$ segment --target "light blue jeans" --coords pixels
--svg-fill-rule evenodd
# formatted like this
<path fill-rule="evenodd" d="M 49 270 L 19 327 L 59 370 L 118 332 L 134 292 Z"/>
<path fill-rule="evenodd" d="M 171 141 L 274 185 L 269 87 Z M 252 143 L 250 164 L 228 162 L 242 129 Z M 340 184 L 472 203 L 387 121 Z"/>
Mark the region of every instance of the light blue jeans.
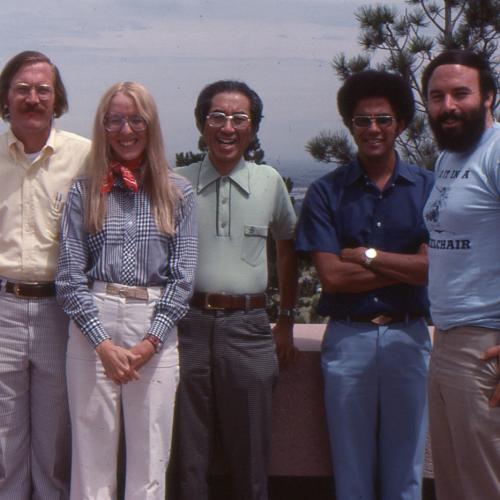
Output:
<path fill-rule="evenodd" d="M 383 326 L 361 322 L 329 321 L 323 341 L 321 359 L 324 382 L 324 392 L 337 500 L 375 500 L 378 491 L 380 500 L 420 500 L 424 451 L 427 428 L 427 398 L 426 394 L 427 374 L 431 343 L 427 325 L 422 318 Z"/>

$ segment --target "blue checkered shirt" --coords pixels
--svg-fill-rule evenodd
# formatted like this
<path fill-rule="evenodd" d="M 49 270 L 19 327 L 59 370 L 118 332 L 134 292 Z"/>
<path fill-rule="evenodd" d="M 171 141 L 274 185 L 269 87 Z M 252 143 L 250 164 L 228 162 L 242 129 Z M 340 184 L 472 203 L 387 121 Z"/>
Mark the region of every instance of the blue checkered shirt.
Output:
<path fill-rule="evenodd" d="M 62 217 L 60 249 L 56 278 L 57 298 L 63 309 L 95 346 L 109 338 L 98 317 L 98 312 L 89 287 L 95 280 L 132 286 L 156 286 L 164 288 L 162 294 L 155 307 L 155 314 L 148 333 L 155 336 L 163 343 L 171 330 L 187 311 L 193 283 L 197 259 L 197 235 L 194 192 L 188 182 L 175 174 L 171 174 L 173 182 L 182 194 L 176 210 L 175 236 L 167 236 L 158 230 L 151 208 L 149 197 L 142 188 L 136 193 L 124 187 L 121 180 L 116 180 L 108 196 L 106 217 L 103 229 L 93 235 L 85 231 L 83 217 L 88 182 L 82 178 L 76 180 L 69 193 Z"/>

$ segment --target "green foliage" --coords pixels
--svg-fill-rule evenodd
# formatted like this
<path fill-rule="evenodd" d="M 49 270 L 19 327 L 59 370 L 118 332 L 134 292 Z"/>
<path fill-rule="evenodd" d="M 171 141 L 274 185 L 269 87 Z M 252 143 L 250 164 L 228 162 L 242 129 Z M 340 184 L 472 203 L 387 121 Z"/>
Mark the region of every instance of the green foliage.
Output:
<path fill-rule="evenodd" d="M 198 145 L 199 153 L 195 153 L 191 151 L 185 152 L 176 153 L 175 157 L 176 159 L 176 166 L 179 167 L 187 166 L 193 163 L 196 163 L 201 161 L 205 155 L 207 151 L 207 147 L 204 140 L 202 136 L 200 136 L 198 141 Z"/>
<path fill-rule="evenodd" d="M 498 53 L 500 37 L 500 0 L 407 0 L 408 8 L 400 15 L 395 8 L 380 4 L 361 7 L 355 15 L 360 27 L 359 43 L 363 53 L 349 59 L 342 53 L 335 56 L 332 61 L 333 68 L 341 82 L 354 73 L 373 67 L 401 74 L 414 90 L 417 111 L 415 120 L 397 140 L 397 148 L 403 158 L 426 168 L 432 168 L 437 151 L 425 117 L 425 106 L 420 83 L 421 72 L 432 58 L 446 48 L 468 48 L 480 53 L 489 59 L 494 69 L 500 68 Z M 306 149 L 316 160 L 328 163 L 344 163 L 354 157 L 355 149 L 350 142 L 349 136 L 339 132 L 323 131 L 307 143 Z"/>
<path fill-rule="evenodd" d="M 175 154 L 176 162 L 175 162 L 177 167 L 187 166 L 194 163 L 201 161 L 206 153 L 194 153 L 189 151 L 187 152 L 183 152 Z"/>
<path fill-rule="evenodd" d="M 336 162 L 340 164 L 348 163 L 355 155 L 356 151 L 350 142 L 348 134 L 343 130 L 337 132 L 325 131 L 321 132 L 318 136 L 309 141 L 306 146 L 306 150 L 318 161 L 327 163 Z"/>

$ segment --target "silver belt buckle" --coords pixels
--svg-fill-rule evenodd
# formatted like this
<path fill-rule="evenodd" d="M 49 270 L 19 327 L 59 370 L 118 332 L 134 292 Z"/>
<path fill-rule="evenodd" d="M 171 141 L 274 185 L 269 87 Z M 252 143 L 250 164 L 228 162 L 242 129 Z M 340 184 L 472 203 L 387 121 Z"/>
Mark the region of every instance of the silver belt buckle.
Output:
<path fill-rule="evenodd" d="M 143 287 L 134 287 L 128 288 L 117 284 L 111 283 L 107 283 L 106 288 L 106 294 L 118 296 L 125 299 L 130 298 L 135 298 L 141 300 L 148 300 L 149 296 L 147 288 Z"/>

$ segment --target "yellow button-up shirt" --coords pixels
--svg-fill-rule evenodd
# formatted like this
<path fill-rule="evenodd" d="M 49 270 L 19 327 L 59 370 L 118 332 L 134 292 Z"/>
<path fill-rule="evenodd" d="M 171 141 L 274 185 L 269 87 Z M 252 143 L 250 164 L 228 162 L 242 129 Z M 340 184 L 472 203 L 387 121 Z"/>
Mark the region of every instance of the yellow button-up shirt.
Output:
<path fill-rule="evenodd" d="M 10 130 L 0 136 L 0 276 L 16 281 L 53 281 L 55 274 L 58 252 L 60 216 L 72 180 L 82 171 L 90 146 L 90 140 L 68 132 L 52 129 L 46 144 L 34 160 L 30 161 L 25 154 L 23 145 Z"/>

